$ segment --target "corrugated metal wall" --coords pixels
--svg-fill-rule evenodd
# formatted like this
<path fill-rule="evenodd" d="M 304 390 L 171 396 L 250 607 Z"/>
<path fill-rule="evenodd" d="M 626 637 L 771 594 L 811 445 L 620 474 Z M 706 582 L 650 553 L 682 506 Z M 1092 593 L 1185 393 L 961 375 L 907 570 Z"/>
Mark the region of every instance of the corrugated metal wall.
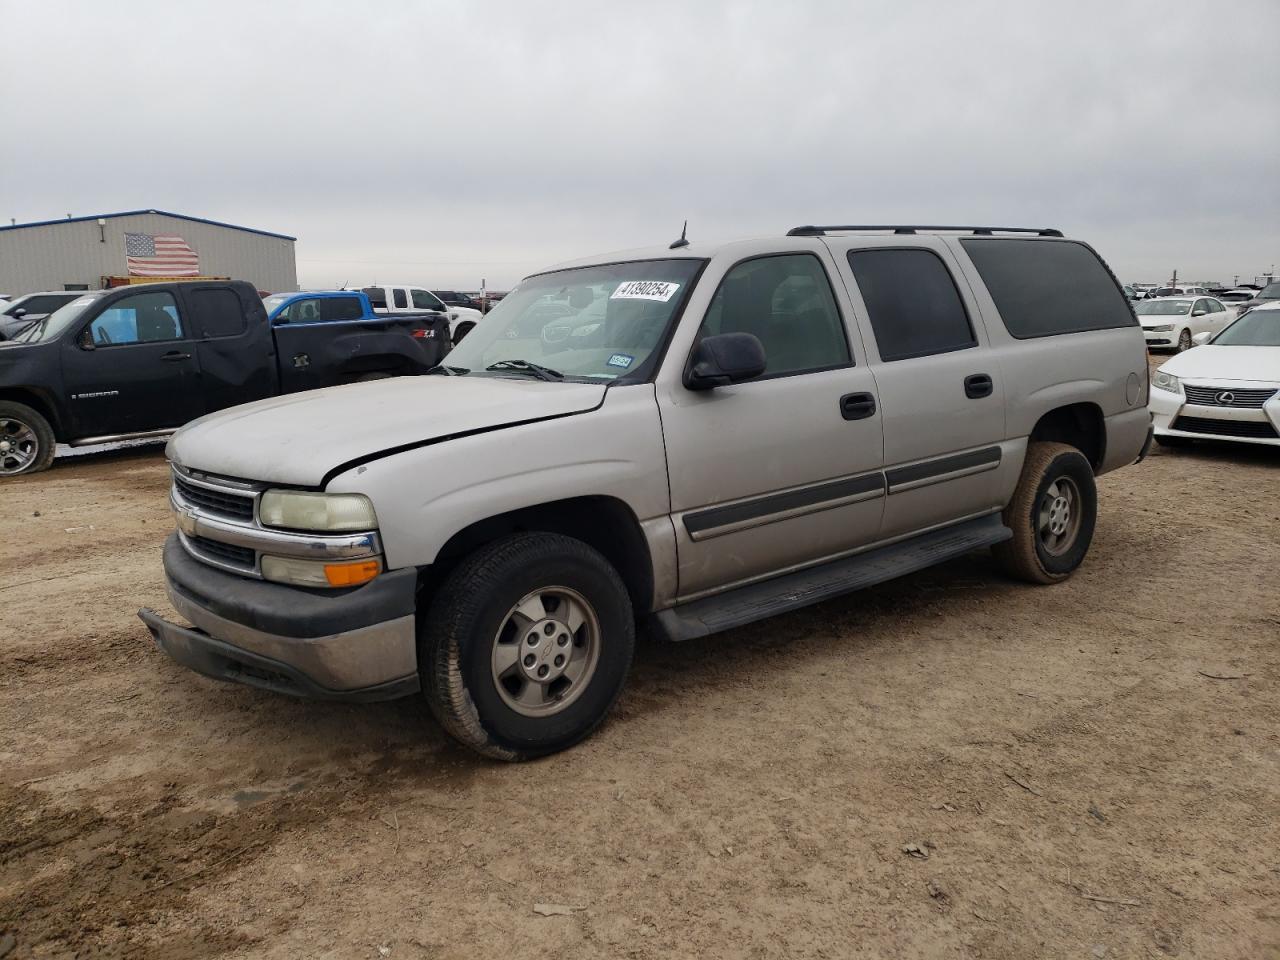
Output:
<path fill-rule="evenodd" d="M 102 276 L 127 276 L 124 233 L 176 234 L 198 253 L 201 275 L 247 280 L 263 291 L 274 292 L 297 290 L 295 244 L 291 240 L 151 213 L 108 219 L 101 229 L 95 220 L 75 221 L 0 231 L 0 293 L 15 295 L 45 290 L 61 290 L 70 284 L 85 284 L 90 289 L 100 289 Z"/>

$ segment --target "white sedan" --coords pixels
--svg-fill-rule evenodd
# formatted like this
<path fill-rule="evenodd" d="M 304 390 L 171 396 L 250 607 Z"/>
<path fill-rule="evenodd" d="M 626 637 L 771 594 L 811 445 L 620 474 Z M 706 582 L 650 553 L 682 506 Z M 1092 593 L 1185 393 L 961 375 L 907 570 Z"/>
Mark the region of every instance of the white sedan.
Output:
<path fill-rule="evenodd" d="M 1216 299 L 1205 296 L 1191 297 L 1166 297 L 1138 302 L 1134 307 L 1148 347 L 1184 351 L 1191 347 L 1195 336 L 1202 333 L 1217 334 L 1235 319 L 1235 312 Z"/>
<path fill-rule="evenodd" d="M 1238 319 L 1217 336 L 1202 334 L 1195 338 L 1202 344 L 1171 359 L 1158 369 L 1152 378 L 1149 407 L 1153 417 L 1155 441 L 1164 446 L 1182 446 L 1196 439 L 1212 439 L 1280 446 L 1280 302 L 1274 306 L 1259 307 Z"/>

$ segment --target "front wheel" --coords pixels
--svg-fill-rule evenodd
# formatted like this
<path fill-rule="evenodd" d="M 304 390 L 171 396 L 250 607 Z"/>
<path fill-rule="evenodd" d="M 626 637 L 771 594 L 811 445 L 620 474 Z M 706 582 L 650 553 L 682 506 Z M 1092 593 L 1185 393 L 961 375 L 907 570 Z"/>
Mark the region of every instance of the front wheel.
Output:
<path fill-rule="evenodd" d="M 617 572 L 601 554 L 581 541 L 557 534 L 523 533 L 489 544 L 461 563 L 447 579 L 419 624 L 419 672 L 430 709 L 449 735 L 487 757 L 511 761 L 530 759 L 563 750 L 585 738 L 601 723 L 621 692 L 634 653 L 634 620 L 629 596 Z"/>
<path fill-rule="evenodd" d="M 1029 444 L 1021 476 L 1013 497 L 1003 513 L 1004 522 L 1013 532 L 1013 538 L 993 548 L 993 553 L 1000 566 L 1011 576 L 1034 583 L 1047 584 L 1064 580 L 1081 564 L 1091 543 L 1096 521 L 1097 497 L 1093 471 L 1089 462 L 1079 450 L 1069 445 L 1055 442 L 1034 442 Z"/>
<path fill-rule="evenodd" d="M 1193 345 L 1193 339 L 1189 329 L 1183 329 L 1180 333 L 1176 348 L 1179 353 L 1189 350 Z"/>
<path fill-rule="evenodd" d="M 474 327 L 475 323 L 471 321 L 463 321 L 457 325 L 456 329 L 452 337 L 452 343 L 455 347 Z"/>
<path fill-rule="evenodd" d="M 0 476 L 13 476 L 45 470 L 51 465 L 55 454 L 55 439 L 50 423 L 38 412 L 22 403 L 0 401 Z"/>

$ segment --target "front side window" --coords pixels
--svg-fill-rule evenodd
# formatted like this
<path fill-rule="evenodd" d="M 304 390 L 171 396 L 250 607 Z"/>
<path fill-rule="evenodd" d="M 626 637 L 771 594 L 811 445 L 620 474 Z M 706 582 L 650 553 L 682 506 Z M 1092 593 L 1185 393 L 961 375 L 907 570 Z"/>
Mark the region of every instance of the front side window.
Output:
<path fill-rule="evenodd" d="M 508 295 L 450 352 L 444 362 L 449 371 L 471 375 L 560 379 L 600 382 L 627 377 L 642 379 L 652 371 L 667 331 L 686 299 L 703 261 L 688 259 L 625 262 L 578 268 L 530 277 Z M 544 369 L 540 372 L 529 370 L 529 363 Z"/>
<path fill-rule="evenodd" d="M 149 292 L 130 295 L 116 301 L 88 325 L 93 343 L 99 346 L 123 345 L 177 340 L 183 338 L 184 334 L 175 299 L 167 292 Z"/>
<path fill-rule="evenodd" d="M 393 300 L 395 308 L 406 308 L 408 305 L 407 291 L 403 288 L 393 288 Z"/>
<path fill-rule="evenodd" d="M 938 255 L 931 251 L 919 249 L 850 250 L 848 260 L 867 310 L 882 361 L 895 361 L 966 349 L 977 345 L 972 327 L 950 271 Z"/>
<path fill-rule="evenodd" d="M 711 301 L 699 332 L 699 337 L 738 332 L 755 335 L 765 349 L 766 377 L 830 369 L 851 364 L 851 356 L 844 327 L 826 272 L 817 257 L 806 253 L 761 257 L 741 262 L 728 271 Z"/>
<path fill-rule="evenodd" d="M 435 310 L 442 310 L 444 306 L 442 302 L 429 292 L 425 290 L 417 289 L 411 290 L 413 306 L 418 309 Z"/>

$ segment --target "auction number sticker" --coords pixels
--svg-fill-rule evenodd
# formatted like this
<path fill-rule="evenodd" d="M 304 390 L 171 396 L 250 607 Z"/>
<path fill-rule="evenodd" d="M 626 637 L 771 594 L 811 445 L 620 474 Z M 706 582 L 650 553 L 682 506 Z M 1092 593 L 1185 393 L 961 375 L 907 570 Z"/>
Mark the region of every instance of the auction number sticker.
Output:
<path fill-rule="evenodd" d="M 644 281 L 629 281 L 621 283 L 612 294 L 610 299 L 642 299 L 668 302 L 680 287 L 679 283 L 663 281 L 642 280 Z"/>

